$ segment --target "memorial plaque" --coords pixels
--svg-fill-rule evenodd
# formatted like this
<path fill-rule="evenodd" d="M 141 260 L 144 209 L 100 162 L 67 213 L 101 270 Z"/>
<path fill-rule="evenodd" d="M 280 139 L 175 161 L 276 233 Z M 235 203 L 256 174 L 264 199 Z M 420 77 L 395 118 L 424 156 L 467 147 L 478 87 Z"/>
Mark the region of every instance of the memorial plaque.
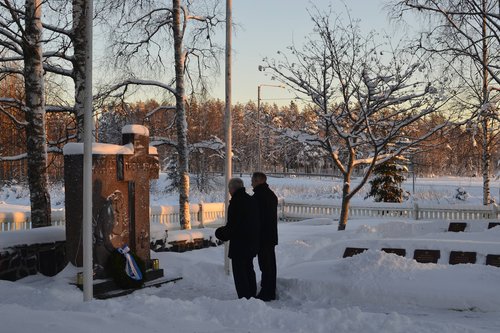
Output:
<path fill-rule="evenodd" d="M 449 226 L 448 231 L 451 232 L 464 232 L 467 226 L 467 223 L 463 222 L 452 222 L 448 224 L 450 225 Z"/>
<path fill-rule="evenodd" d="M 125 245 L 129 245 L 130 249 L 149 266 L 150 254 L 149 193 L 149 183 L 151 178 L 158 178 L 159 172 L 159 165 L 156 149 L 152 148 L 150 153 L 148 128 L 138 125 L 130 125 L 123 128 L 123 145 L 99 144 L 94 143 L 92 151 L 92 170 L 93 192 L 92 214 L 93 234 L 93 260 L 96 277 L 104 277 L 104 267 L 110 254 L 116 249 Z M 83 209 L 82 205 L 83 189 L 83 143 L 71 143 L 64 146 L 65 171 L 65 178 L 66 234 L 68 259 L 76 266 L 82 266 L 82 229 Z"/>
<path fill-rule="evenodd" d="M 383 251 L 387 253 L 390 253 L 395 254 L 399 256 L 405 257 L 406 255 L 406 250 L 401 248 L 382 248 L 382 252 Z"/>
<path fill-rule="evenodd" d="M 453 265 L 458 264 L 472 264 L 476 263 L 476 259 L 477 255 L 476 252 L 467 252 L 455 251 L 451 251 L 450 254 L 449 260 L 449 264 Z"/>
<path fill-rule="evenodd" d="M 500 222 L 490 222 L 488 225 L 488 229 L 494 228 L 495 227 L 500 226 Z"/>
<path fill-rule="evenodd" d="M 500 267 L 500 255 L 498 255 L 488 254 L 486 258 L 486 265 L 489 265 L 493 266 Z"/>
<path fill-rule="evenodd" d="M 440 251 L 438 250 L 431 250 L 417 249 L 414 251 L 414 255 L 413 259 L 420 263 L 437 263 L 439 258 L 440 258 Z"/>
<path fill-rule="evenodd" d="M 348 257 L 352 257 L 353 256 L 364 252 L 368 250 L 367 248 L 359 248 L 347 247 L 344 252 L 343 257 L 344 258 Z"/>

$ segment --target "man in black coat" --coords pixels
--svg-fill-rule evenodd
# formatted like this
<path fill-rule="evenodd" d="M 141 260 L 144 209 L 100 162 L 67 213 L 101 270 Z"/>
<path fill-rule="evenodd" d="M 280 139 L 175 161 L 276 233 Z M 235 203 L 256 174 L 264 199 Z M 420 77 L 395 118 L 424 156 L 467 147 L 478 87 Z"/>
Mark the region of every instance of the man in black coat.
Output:
<path fill-rule="evenodd" d="M 253 197 L 257 199 L 260 211 L 260 248 L 258 254 L 258 261 L 260 269 L 262 273 L 261 278 L 261 289 L 257 297 L 264 301 L 276 300 L 276 281 L 277 271 L 276 264 L 275 247 L 278 243 L 277 219 L 277 212 L 278 200 L 276 195 L 269 187 L 267 183 L 267 178 L 265 174 L 261 172 L 255 172 L 252 177 L 252 185 L 254 193 Z"/>
<path fill-rule="evenodd" d="M 232 264 L 233 276 L 237 293 L 239 298 L 247 298 L 255 297 L 257 289 L 255 272 L 253 266 L 253 258 L 256 256 L 259 249 L 259 207 L 257 201 L 251 196 L 246 193 L 243 182 L 240 178 L 234 178 L 229 181 L 228 189 L 231 196 L 228 208 L 228 214 L 227 223 L 224 227 L 217 228 L 215 234 L 217 238 L 223 241 L 230 241 L 228 257 L 232 259 Z"/>

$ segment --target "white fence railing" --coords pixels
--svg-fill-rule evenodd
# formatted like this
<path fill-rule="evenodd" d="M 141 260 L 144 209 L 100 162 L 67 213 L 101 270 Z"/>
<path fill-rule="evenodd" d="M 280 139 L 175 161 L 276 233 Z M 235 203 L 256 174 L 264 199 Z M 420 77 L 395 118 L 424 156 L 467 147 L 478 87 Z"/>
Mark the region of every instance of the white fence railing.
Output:
<path fill-rule="evenodd" d="M 222 219 L 224 215 L 224 203 L 203 203 L 201 204 L 191 204 L 190 209 L 191 225 L 193 228 L 206 226 L 206 225 L 222 223 Z M 179 220 L 179 208 L 178 204 L 173 206 L 153 206 L 150 210 L 150 221 L 153 223 L 157 223 L 165 225 L 170 230 L 180 229 Z"/>
<path fill-rule="evenodd" d="M 422 204 L 374 203 L 365 205 L 353 204 L 349 205 L 349 217 L 394 217 L 412 219 L 417 220 L 421 219 L 432 220 L 463 220 L 486 219 L 497 219 L 499 214 L 498 206 L 494 204 L 489 206 L 477 205 L 438 205 Z M 341 204 L 333 204 L 326 202 L 310 202 L 300 201 L 284 200 L 280 202 L 280 219 L 286 221 L 295 221 L 304 219 L 321 217 L 338 218 L 340 214 L 341 208 Z"/>
<path fill-rule="evenodd" d="M 392 217 L 412 219 L 441 220 L 463 220 L 486 219 L 498 219 L 499 211 L 496 205 L 485 206 L 479 205 L 430 205 L 383 203 L 373 203 L 365 205 L 353 204 L 349 206 L 349 217 L 353 218 L 360 217 Z M 279 201 L 278 213 L 281 221 L 295 221 L 319 217 L 338 218 L 341 208 L 340 204 L 323 201 L 298 201 L 283 199 Z M 190 205 L 191 224 L 193 228 L 221 224 L 224 216 L 224 203 L 203 203 Z M 168 230 L 179 229 L 179 205 L 171 206 L 153 206 L 150 210 L 150 222 L 165 225 Z M 0 231 L 27 229 L 31 228 L 30 212 L 16 212 L 14 213 L 0 213 Z M 52 225 L 64 225 L 65 221 L 64 210 L 52 211 Z"/>
<path fill-rule="evenodd" d="M 31 212 L 0 212 L 0 231 L 22 230 L 31 229 Z M 51 214 L 52 226 L 60 226 L 65 225 L 65 214 L 64 210 L 53 210 Z"/>
<path fill-rule="evenodd" d="M 190 204 L 190 210 L 191 224 L 193 228 L 203 227 L 209 225 L 215 225 L 222 224 L 224 213 L 224 203 L 203 203 L 201 204 Z M 179 205 L 173 205 L 171 206 L 152 206 L 150 209 L 150 222 L 165 225 L 167 229 L 171 230 L 180 229 L 179 218 Z M 6 212 L 0 214 L 0 231 L 7 231 L 31 229 L 31 216 L 30 212 Z M 52 225 L 57 226 L 65 225 L 65 214 L 64 210 L 52 211 Z"/>

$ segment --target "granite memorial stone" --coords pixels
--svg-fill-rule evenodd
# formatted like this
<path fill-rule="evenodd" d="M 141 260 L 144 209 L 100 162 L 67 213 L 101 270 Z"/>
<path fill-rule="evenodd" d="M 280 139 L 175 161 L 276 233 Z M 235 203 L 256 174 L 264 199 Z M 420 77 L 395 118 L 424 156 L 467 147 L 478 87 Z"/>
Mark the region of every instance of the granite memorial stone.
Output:
<path fill-rule="evenodd" d="M 450 225 L 449 226 L 448 231 L 451 232 L 464 232 L 467 226 L 467 223 L 463 222 L 452 222 L 448 224 Z"/>
<path fill-rule="evenodd" d="M 149 146 L 149 132 L 146 127 L 138 125 L 127 125 L 122 130 L 122 145 L 117 145 L 98 143 L 93 143 L 92 154 L 93 204 L 92 208 L 93 240 L 93 261 L 96 278 L 105 275 L 104 268 L 111 252 L 127 244 L 133 252 L 149 266 L 150 260 L 149 188 L 151 179 L 159 178 L 159 164 L 156 149 Z M 83 143 L 70 143 L 64 146 L 64 166 L 65 188 L 67 256 L 70 262 L 77 266 L 82 266 L 82 227 L 83 209 L 82 205 L 83 189 Z"/>
<path fill-rule="evenodd" d="M 490 229 L 495 227 L 500 226 L 500 222 L 491 222 L 489 223 L 488 224 L 488 229 Z"/>
<path fill-rule="evenodd" d="M 420 263 L 437 263 L 439 258 L 440 258 L 440 251 L 438 250 L 431 250 L 417 249 L 414 251 L 414 255 L 413 259 Z"/>
<path fill-rule="evenodd" d="M 347 247 L 344 252 L 343 257 L 343 258 L 355 256 L 354 255 L 360 254 L 368 250 L 368 248 L 359 248 Z"/>
<path fill-rule="evenodd" d="M 500 255 L 496 254 L 488 254 L 486 258 L 486 265 L 489 265 L 493 266 L 500 267 Z"/>
<path fill-rule="evenodd" d="M 470 263 L 472 264 L 476 263 L 476 259 L 477 255 L 476 252 L 469 252 L 455 251 L 451 251 L 450 254 L 449 260 L 449 264 L 453 265 L 458 264 L 466 264 Z"/>
<path fill-rule="evenodd" d="M 381 250 L 387 253 L 390 253 L 395 254 L 399 256 L 405 257 L 406 255 L 406 249 L 400 248 L 382 248 Z"/>

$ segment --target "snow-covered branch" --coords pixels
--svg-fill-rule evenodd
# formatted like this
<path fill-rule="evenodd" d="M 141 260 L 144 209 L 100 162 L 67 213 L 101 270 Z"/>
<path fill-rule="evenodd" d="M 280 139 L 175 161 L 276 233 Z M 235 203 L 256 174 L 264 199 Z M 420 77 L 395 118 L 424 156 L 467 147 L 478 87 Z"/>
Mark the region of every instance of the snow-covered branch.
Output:
<path fill-rule="evenodd" d="M 174 106 L 160 106 L 148 112 L 145 116 L 145 118 L 149 118 L 155 114 L 160 111 L 175 111 L 176 109 L 176 107 Z"/>
<path fill-rule="evenodd" d="M 134 78 L 130 78 L 109 87 L 103 89 L 103 91 L 94 96 L 94 99 L 103 99 L 112 96 L 116 91 L 122 90 L 121 95 L 124 93 L 129 86 L 151 86 L 161 88 L 169 92 L 174 95 L 176 94 L 175 88 L 168 84 L 159 81 L 149 80 L 143 80 Z"/>
<path fill-rule="evenodd" d="M 19 120 L 13 115 L 9 112 L 2 106 L 0 104 L 0 112 L 7 116 L 14 124 L 17 128 L 24 128 L 29 124 L 25 121 L 21 120 Z"/>
<path fill-rule="evenodd" d="M 210 150 L 216 152 L 220 155 L 224 155 L 225 144 L 221 139 L 215 136 L 213 136 L 208 140 L 206 140 L 198 142 L 191 144 L 188 145 L 191 152 L 192 151 L 199 150 L 197 151 Z"/>
<path fill-rule="evenodd" d="M 75 108 L 70 106 L 54 105 L 46 105 L 45 110 L 46 108 L 46 112 L 51 113 L 55 113 L 66 112 L 73 113 L 75 112 Z"/>
<path fill-rule="evenodd" d="M 12 156 L 0 156 L 0 161 L 16 161 L 23 160 L 27 158 L 27 153 L 23 153 L 21 154 L 20 154 Z"/>
<path fill-rule="evenodd" d="M 164 145 L 170 146 L 173 147 L 177 147 L 177 142 L 169 138 L 163 137 L 153 136 L 155 137 L 151 137 L 150 145 L 157 147 Z"/>

